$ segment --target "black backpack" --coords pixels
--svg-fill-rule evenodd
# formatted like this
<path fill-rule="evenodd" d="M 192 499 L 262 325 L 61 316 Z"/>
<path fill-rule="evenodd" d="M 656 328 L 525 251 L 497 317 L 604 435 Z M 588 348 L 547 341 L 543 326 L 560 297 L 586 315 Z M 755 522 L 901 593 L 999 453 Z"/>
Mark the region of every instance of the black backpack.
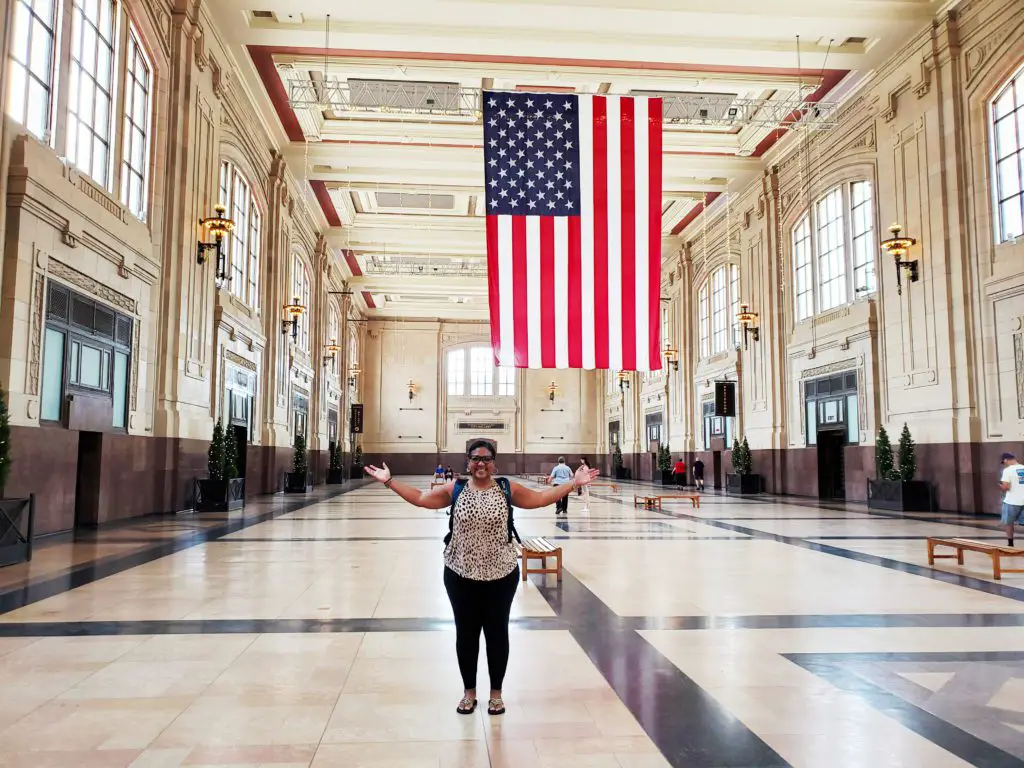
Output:
<path fill-rule="evenodd" d="M 506 500 L 508 515 L 507 521 L 508 533 L 508 543 L 512 543 L 513 539 L 521 543 L 519 535 L 514 526 L 514 518 L 510 483 L 506 477 L 496 477 L 497 486 L 502 490 Z M 461 478 L 456 481 L 452 491 L 452 503 L 448 511 L 449 521 L 449 530 L 444 539 L 444 544 L 449 545 L 453 535 L 454 513 L 457 500 L 467 482 L 466 478 Z"/>

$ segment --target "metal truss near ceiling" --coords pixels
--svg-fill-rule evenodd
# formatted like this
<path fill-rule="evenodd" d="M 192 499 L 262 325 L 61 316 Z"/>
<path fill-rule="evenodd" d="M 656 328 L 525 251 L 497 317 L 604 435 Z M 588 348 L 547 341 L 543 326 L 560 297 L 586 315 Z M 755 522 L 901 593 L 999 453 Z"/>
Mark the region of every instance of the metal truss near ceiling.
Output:
<path fill-rule="evenodd" d="M 427 259 L 406 258 L 383 261 L 372 257 L 366 261 L 364 271 L 366 275 L 446 276 L 487 277 L 487 267 L 485 263 L 476 261 L 464 262 L 443 261 Z"/>
<path fill-rule="evenodd" d="M 370 114 L 400 118 L 404 116 L 449 117 L 480 119 L 482 115 L 482 89 L 391 81 L 386 89 L 371 87 L 365 83 L 331 80 L 316 82 L 306 79 L 291 79 L 289 83 L 289 100 L 293 109 L 326 111 L 345 114 Z M 800 128 L 815 130 L 828 130 L 836 127 L 839 102 L 808 103 L 795 97 L 787 98 L 745 99 L 726 94 L 667 94 L 662 96 L 664 121 L 668 125 L 741 129 L 748 126 L 771 129 Z"/>

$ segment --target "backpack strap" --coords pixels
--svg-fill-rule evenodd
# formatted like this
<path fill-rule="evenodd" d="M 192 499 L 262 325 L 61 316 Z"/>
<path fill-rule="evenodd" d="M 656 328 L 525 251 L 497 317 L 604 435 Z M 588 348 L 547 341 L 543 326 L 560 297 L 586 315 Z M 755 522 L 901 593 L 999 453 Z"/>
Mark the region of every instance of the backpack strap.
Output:
<path fill-rule="evenodd" d="M 496 481 L 506 498 L 508 513 L 508 543 L 512 543 L 514 537 L 517 542 L 522 543 L 514 524 L 514 516 L 511 491 L 510 482 L 507 477 L 497 477 Z"/>
<path fill-rule="evenodd" d="M 449 544 L 452 538 L 453 534 L 454 511 L 458 497 L 462 491 L 466 484 L 467 480 L 463 478 L 456 480 L 452 490 L 452 503 L 448 511 L 449 521 L 449 527 L 448 532 L 443 541 L 445 545 Z"/>

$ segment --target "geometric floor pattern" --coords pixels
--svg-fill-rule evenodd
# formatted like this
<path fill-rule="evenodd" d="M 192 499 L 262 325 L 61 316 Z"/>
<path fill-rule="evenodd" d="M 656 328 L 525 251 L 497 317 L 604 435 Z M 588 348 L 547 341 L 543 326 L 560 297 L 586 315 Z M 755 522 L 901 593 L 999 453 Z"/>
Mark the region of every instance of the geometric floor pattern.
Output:
<path fill-rule="evenodd" d="M 442 584 L 441 541 L 449 525 L 443 511 L 416 510 L 376 484 L 349 483 L 304 495 L 263 497 L 230 514 L 155 516 L 39 544 L 32 562 L 0 570 L 0 766 L 136 768 L 199 766 L 444 766 L 779 767 L 1024 765 L 1024 574 L 1009 574 L 996 583 L 984 557 L 928 567 L 924 539 L 935 535 L 1000 540 L 997 519 L 946 514 L 893 515 L 850 505 L 765 496 L 739 499 L 708 492 L 699 509 L 673 502 L 657 512 L 630 504 L 641 483 L 595 494 L 587 512 L 573 496 L 568 519 L 554 518 L 553 509 L 515 512 L 522 536 L 544 536 L 564 547 L 565 580 L 536 576 L 519 586 L 512 613 L 511 656 L 505 688 L 507 715 L 459 717 L 454 710 L 460 694 L 450 609 Z"/>

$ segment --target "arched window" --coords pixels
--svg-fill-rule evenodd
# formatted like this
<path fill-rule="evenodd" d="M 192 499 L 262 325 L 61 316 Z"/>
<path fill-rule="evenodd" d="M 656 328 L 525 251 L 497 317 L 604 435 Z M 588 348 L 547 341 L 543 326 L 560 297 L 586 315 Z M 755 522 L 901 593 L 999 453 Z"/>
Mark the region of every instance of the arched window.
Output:
<path fill-rule="evenodd" d="M 229 237 L 228 245 L 230 282 L 228 287 L 231 293 L 253 309 L 259 309 L 259 287 L 260 259 L 262 242 L 261 215 L 248 182 L 238 169 L 228 161 L 222 161 L 220 176 L 220 201 L 235 224 L 235 229 Z"/>
<path fill-rule="evenodd" d="M 997 242 L 1006 242 L 1024 234 L 1024 69 L 1020 69 L 1003 87 L 993 101 L 992 110 L 992 120 L 994 175 L 993 190 L 997 214 Z"/>
<path fill-rule="evenodd" d="M 848 303 L 861 296 L 873 293 L 877 290 L 875 263 L 876 250 L 872 188 L 869 181 L 856 181 L 833 188 L 817 201 L 797 222 L 792 231 L 792 246 L 794 277 L 794 309 L 798 321 Z"/>
<path fill-rule="evenodd" d="M 311 309 L 310 303 L 311 289 L 311 282 L 308 270 L 303 259 L 297 254 L 293 256 L 292 277 L 292 296 L 307 310 L 299 316 L 296 343 L 303 350 L 310 352 L 310 344 L 309 333 Z"/>
<path fill-rule="evenodd" d="M 148 207 L 149 140 L 152 120 L 152 68 L 140 43 L 141 37 L 122 4 L 109 0 L 15 0 L 6 112 L 39 139 L 51 145 L 73 165 L 108 191 L 119 190 L 121 201 L 135 217 L 145 220 Z M 66 102 L 65 120 L 56 120 L 57 87 L 63 89 Z M 70 34 L 57 34 L 61 21 L 71 14 Z"/>
<path fill-rule="evenodd" d="M 488 346 L 473 346 L 450 350 L 447 354 L 445 376 L 448 396 L 515 396 L 515 367 L 495 367 L 493 350 Z"/>
<path fill-rule="evenodd" d="M 699 356 L 704 358 L 727 350 L 731 341 L 734 347 L 738 342 L 733 320 L 740 304 L 739 272 L 738 265 L 726 264 L 716 269 L 702 285 L 698 292 Z"/>

